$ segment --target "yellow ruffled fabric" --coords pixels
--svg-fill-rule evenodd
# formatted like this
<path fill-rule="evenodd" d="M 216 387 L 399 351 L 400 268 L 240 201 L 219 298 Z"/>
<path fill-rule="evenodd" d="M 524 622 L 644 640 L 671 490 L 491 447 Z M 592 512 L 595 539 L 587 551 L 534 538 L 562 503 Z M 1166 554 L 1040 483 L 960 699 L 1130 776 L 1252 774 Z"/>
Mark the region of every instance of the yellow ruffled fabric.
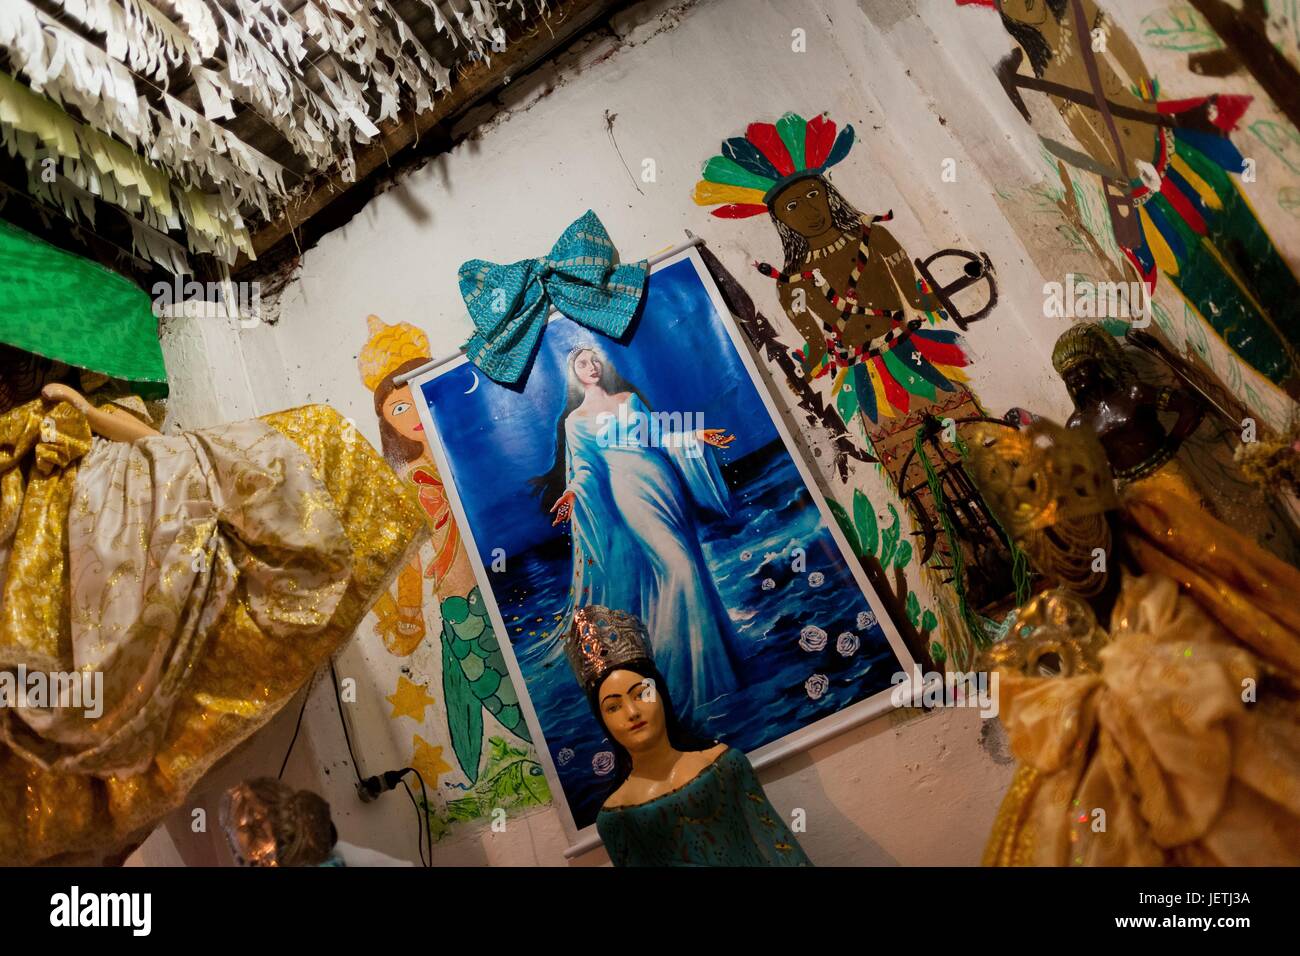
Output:
<path fill-rule="evenodd" d="M 4 713 L 0 755 L 0 863 L 97 862 L 119 858 L 177 805 L 211 766 L 269 720 L 350 635 L 428 531 L 417 498 L 346 421 L 329 407 L 309 406 L 187 436 L 150 438 L 109 448 L 93 444 L 83 416 L 69 405 L 50 406 L 38 400 L 0 416 L 0 561 L 8 554 L 0 628 L 0 667 L 52 663 L 65 670 L 88 658 L 104 662 L 107 709 L 98 722 L 47 714 Z M 145 611 L 125 613 L 113 603 L 139 593 Z M 200 479 L 185 457 L 192 450 L 201 460 Z M 114 679 L 115 672 L 141 676 L 135 685 Z M 78 468 L 95 481 L 76 484 Z M 183 518 L 169 505 L 183 498 Z M 169 503 L 155 514 L 148 502 Z M 184 466 L 167 470 L 173 456 Z M 143 650 L 157 657 L 142 664 Z"/>
<path fill-rule="evenodd" d="M 1020 764 L 999 812 L 984 856 L 985 865 L 1300 865 L 1300 616 L 1295 607 L 1300 574 L 1199 509 L 1189 497 L 1154 485 L 1125 490 L 1126 541 L 1147 574 L 1127 579 L 1112 614 L 1112 639 L 1101 653 L 1101 671 L 1064 679 L 1001 674 L 1001 716 Z"/>

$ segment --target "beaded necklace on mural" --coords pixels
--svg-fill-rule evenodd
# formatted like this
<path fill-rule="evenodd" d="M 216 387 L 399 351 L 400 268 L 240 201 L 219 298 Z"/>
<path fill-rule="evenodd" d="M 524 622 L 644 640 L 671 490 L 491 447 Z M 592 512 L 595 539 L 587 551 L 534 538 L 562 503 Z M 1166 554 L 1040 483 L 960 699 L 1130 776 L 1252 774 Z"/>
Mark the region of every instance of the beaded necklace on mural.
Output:
<path fill-rule="evenodd" d="M 877 222 L 890 221 L 893 217 L 891 211 L 881 215 L 876 215 L 862 224 L 858 249 L 854 265 L 850 273 L 848 287 L 843 296 L 831 286 L 819 269 L 781 271 L 767 263 L 755 263 L 756 270 L 780 284 L 812 283 L 819 289 L 824 299 L 838 314 L 833 325 L 818 316 L 825 332 L 831 360 L 816 376 L 820 377 L 837 367 L 847 367 L 888 351 L 922 325 L 922 319 L 914 319 L 904 322 L 902 309 L 878 309 L 857 305 L 858 286 L 868 258 L 871 229 Z M 850 346 L 844 344 L 842 337 L 849 317 L 858 315 L 890 318 L 894 324 L 890 331 L 862 345 Z M 846 234 L 829 246 L 813 251 L 805 257 L 805 265 L 812 259 L 827 256 L 843 248 L 850 237 Z"/>

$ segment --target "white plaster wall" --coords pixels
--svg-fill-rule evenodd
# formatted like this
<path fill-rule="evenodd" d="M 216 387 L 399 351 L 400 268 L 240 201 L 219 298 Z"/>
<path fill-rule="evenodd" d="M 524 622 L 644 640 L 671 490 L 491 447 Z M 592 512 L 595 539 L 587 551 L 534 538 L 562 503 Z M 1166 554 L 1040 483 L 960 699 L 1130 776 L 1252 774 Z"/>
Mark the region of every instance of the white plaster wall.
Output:
<path fill-rule="evenodd" d="M 371 399 L 355 367 L 368 313 L 424 328 L 437 355 L 455 351 L 472 328 L 457 291 L 456 269 L 468 257 L 507 261 L 544 253 L 566 225 L 588 208 L 596 209 L 625 259 L 640 258 L 682 241 L 686 229 L 703 236 L 771 318 L 783 321 L 772 286 L 749 266 L 754 259 L 779 261 L 780 245 L 766 217 L 739 222 L 715 219 L 689 198 L 702 161 L 753 120 L 773 121 L 788 109 L 855 124 L 859 143 L 831 175 L 837 187 L 864 212 L 895 211 L 894 232 L 914 257 L 951 245 L 989 252 L 999 273 L 1002 301 L 993 316 L 967 333 L 978 359 L 971 369 L 973 387 L 994 415 L 1016 404 L 1061 418 L 1069 404 L 1048 362 L 1051 343 L 1067 321 L 1043 319 L 1041 251 L 1027 249 L 999 202 L 991 176 L 1042 178 L 1041 162 L 988 69 L 989 51 L 1008 46 L 995 21 L 957 28 L 951 3 L 882 0 L 703 0 L 676 4 L 651 0 L 618 19 L 613 34 L 602 34 L 532 78 L 512 84 L 500 104 L 465 123 L 485 123 L 456 149 L 409 176 L 304 256 L 300 275 L 283 294 L 278 325 L 239 333 L 248 401 L 259 412 L 314 401 L 331 402 L 377 442 Z M 760 775 L 779 811 L 806 810 L 809 829 L 800 839 L 817 864 L 976 864 L 1012 767 L 996 725 L 969 711 L 946 711 L 912 719 L 894 714 L 767 769 Z M 401 791 L 369 806 L 357 802 L 328 679 L 312 695 L 287 779 L 322 792 L 333 804 L 342 839 L 414 859 L 414 816 Z M 547 808 L 509 820 L 504 834 L 467 826 L 434 847 L 437 863 L 563 864 L 566 839 L 555 811 Z M 357 678 L 363 700 L 348 710 L 355 742 L 369 773 L 386 769 L 387 723 L 379 704 L 389 689 L 371 677 L 361 634 L 339 659 L 339 672 Z M 249 747 L 248 761 L 277 769 L 297 710 Z M 169 829 L 179 856 L 191 862 L 214 859 L 210 839 L 192 836 L 179 815 Z M 205 372 L 193 361 L 172 373 L 179 393 Z M 854 476 L 878 501 L 885 495 L 874 472 Z M 957 182 L 940 181 L 941 160 L 956 159 Z M 644 159 L 655 161 L 657 179 L 648 184 L 639 177 Z M 794 30 L 806 31 L 806 53 L 791 50 Z M 574 862 L 587 865 L 605 862 L 598 849 Z M 606 113 L 613 114 L 619 158 L 607 129 Z M 231 376 L 212 387 L 218 405 Z"/>

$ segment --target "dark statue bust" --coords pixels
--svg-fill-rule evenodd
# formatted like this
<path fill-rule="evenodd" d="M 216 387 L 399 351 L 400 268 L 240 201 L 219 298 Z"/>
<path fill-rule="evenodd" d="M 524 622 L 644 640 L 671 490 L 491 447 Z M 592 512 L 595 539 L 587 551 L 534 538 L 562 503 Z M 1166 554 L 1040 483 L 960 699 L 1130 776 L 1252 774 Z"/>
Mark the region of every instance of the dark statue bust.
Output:
<path fill-rule="evenodd" d="M 1067 427 L 1091 429 L 1098 437 L 1117 479 L 1132 481 L 1147 477 L 1172 460 L 1184 440 L 1195 430 L 1203 415 L 1200 404 L 1184 390 L 1157 388 L 1142 382 L 1129 364 L 1120 344 L 1101 324 L 1085 323 L 1073 326 L 1058 338 L 1052 356 L 1053 366 L 1062 377 L 1076 409 L 1067 421 Z M 1177 421 L 1168 429 L 1160 418 L 1162 412 L 1176 413 Z"/>

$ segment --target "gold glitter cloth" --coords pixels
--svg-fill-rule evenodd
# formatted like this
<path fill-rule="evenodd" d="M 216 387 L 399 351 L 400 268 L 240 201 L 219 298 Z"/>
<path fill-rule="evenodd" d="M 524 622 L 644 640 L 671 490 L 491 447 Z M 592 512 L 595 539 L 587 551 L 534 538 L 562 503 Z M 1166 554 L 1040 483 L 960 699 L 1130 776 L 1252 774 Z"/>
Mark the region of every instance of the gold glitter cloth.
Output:
<path fill-rule="evenodd" d="M 423 510 L 378 454 L 331 408 L 315 405 L 177 436 L 148 437 L 129 444 L 93 439 L 83 415 L 70 405 L 33 401 L 0 416 L 0 670 L 102 672 L 102 715 L 88 716 L 85 708 L 7 707 L 0 714 L 0 864 L 115 861 L 175 807 L 213 764 L 268 721 L 349 636 L 427 531 Z"/>
<path fill-rule="evenodd" d="M 1111 471 L 1099 442 L 1089 429 L 1064 428 L 1042 418 L 1023 430 L 983 423 L 971 425 L 969 467 L 972 480 L 1007 533 L 1026 553 L 1036 569 L 1049 581 L 1088 597 L 1102 592 L 1108 577 L 1094 571 L 1095 548 L 1106 554 L 1111 550 L 1110 527 L 1105 514 L 1118 506 Z"/>
<path fill-rule="evenodd" d="M 1125 542 L 1146 573 L 1127 579 L 1112 613 L 1112 638 L 1100 652 L 1101 670 L 1065 678 L 1032 677 L 1012 671 L 1001 673 L 1000 714 L 1020 764 L 997 817 L 983 858 L 986 865 L 1300 865 L 1300 590 L 1300 573 L 1209 515 L 1189 496 L 1152 482 L 1129 485 L 1123 496 Z"/>

